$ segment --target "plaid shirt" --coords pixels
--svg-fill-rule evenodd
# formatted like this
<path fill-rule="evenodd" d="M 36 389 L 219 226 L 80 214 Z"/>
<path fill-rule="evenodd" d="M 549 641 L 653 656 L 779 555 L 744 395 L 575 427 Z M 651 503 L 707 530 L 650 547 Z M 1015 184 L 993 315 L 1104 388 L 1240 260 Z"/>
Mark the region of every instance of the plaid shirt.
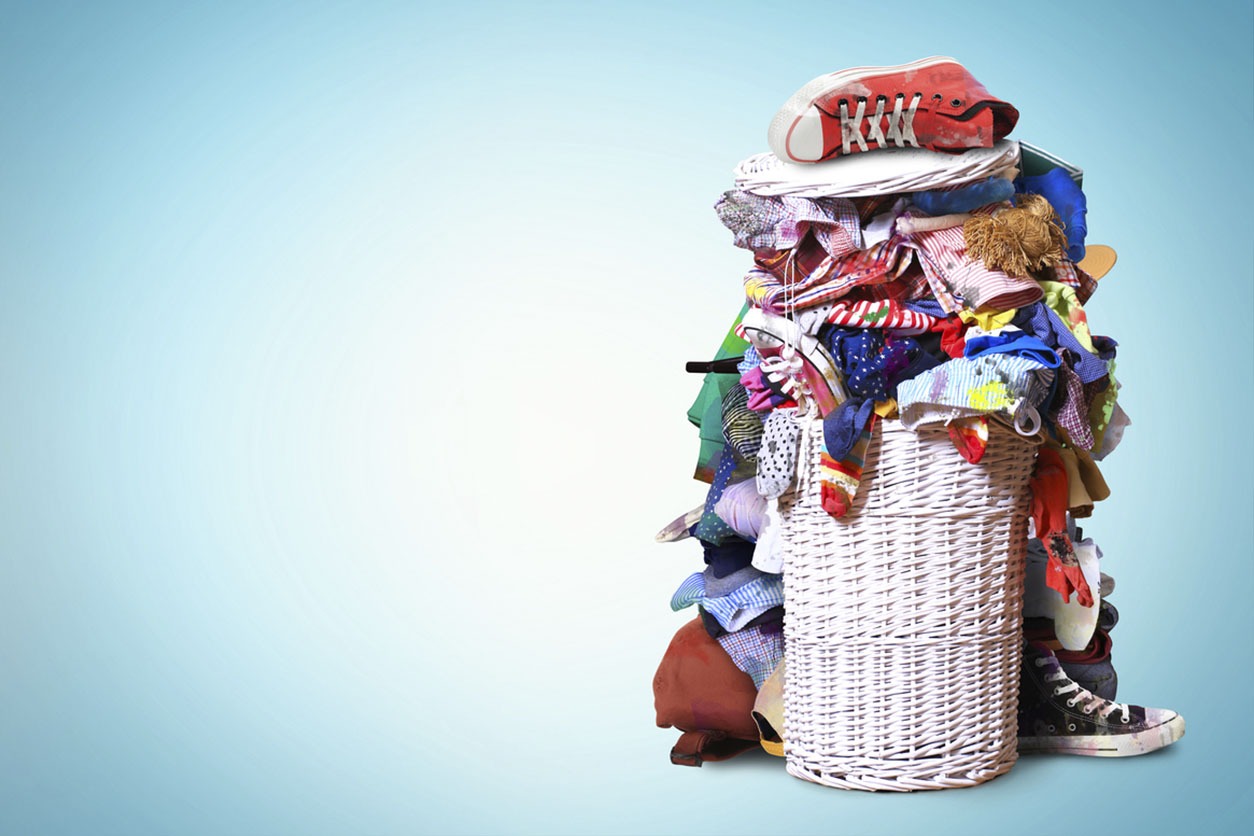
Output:
<path fill-rule="evenodd" d="M 795 248 L 809 232 L 817 244 L 830 256 L 839 257 L 862 248 L 863 241 L 858 209 L 852 201 L 842 198 L 808 198 L 789 196 L 770 197 L 735 190 L 724 193 L 714 207 L 722 222 L 735 234 L 735 246 L 753 250 L 786 251 Z"/>
<path fill-rule="evenodd" d="M 746 296 L 755 304 L 771 310 L 796 309 L 803 309 L 839 298 L 856 287 L 885 284 L 904 277 L 913 260 L 898 235 L 863 250 L 857 250 L 839 258 L 830 256 L 808 238 L 792 251 L 759 252 L 756 259 L 757 267 L 745 277 Z"/>
<path fill-rule="evenodd" d="M 907 234 L 895 233 L 885 241 L 837 257 L 828 252 L 812 233 L 804 236 L 794 248 L 786 250 L 758 250 L 755 254 L 755 267 L 744 278 L 746 296 L 751 303 L 774 312 L 808 309 L 843 297 L 857 287 L 870 292 L 871 299 L 917 299 L 932 295 L 947 314 L 988 303 L 1005 310 L 1028 306 L 1041 298 L 1041 289 L 1035 280 L 1010 277 L 1003 272 L 990 270 L 977 259 L 968 258 L 961 226 L 949 229 Z M 1053 280 L 1074 288 L 1081 305 L 1096 291 L 1097 282 L 1072 262 L 1065 260 L 1055 267 L 1042 271 L 1041 278 Z M 901 279 L 905 287 L 890 285 Z"/>
<path fill-rule="evenodd" d="M 1097 288 L 1097 280 L 1082 270 L 1073 261 L 1063 260 L 1060 264 L 1052 268 L 1053 280 L 1068 285 L 1076 290 L 1076 295 L 1081 305 L 1086 304 Z"/>

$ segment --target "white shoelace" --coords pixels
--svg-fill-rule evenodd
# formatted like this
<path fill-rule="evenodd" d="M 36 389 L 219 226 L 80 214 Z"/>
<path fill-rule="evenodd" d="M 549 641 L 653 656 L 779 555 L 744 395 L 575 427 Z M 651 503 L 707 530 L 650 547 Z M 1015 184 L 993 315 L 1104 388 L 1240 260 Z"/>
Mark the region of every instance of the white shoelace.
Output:
<path fill-rule="evenodd" d="M 802 360 L 794 345 L 785 342 L 779 355 L 770 357 L 762 357 L 761 368 L 769 380 L 781 385 L 782 390 L 800 402 L 803 398 L 811 394 L 802 376 Z"/>
<path fill-rule="evenodd" d="M 876 108 L 873 116 L 866 120 L 866 97 L 859 97 L 854 115 L 850 118 L 847 100 L 840 100 L 839 108 L 842 137 L 842 154 L 848 155 L 853 144 L 857 145 L 860 151 L 867 151 L 867 139 L 875 141 L 880 148 L 886 147 L 890 142 L 899 147 L 911 146 L 918 148 L 919 144 L 913 128 L 913 120 L 923 94 L 915 92 L 907 109 L 903 112 L 904 94 L 897 94 L 892 111 L 888 115 L 888 133 L 884 133 L 881 127 L 881 121 L 885 115 L 886 96 L 876 96 Z M 869 127 L 864 139 L 862 125 L 865 118 Z"/>
<path fill-rule="evenodd" d="M 1063 684 L 1054 687 L 1053 692 L 1056 697 L 1074 693 L 1074 696 L 1067 700 L 1067 706 L 1073 708 L 1083 701 L 1082 712 L 1087 715 L 1097 712 L 1100 719 L 1105 722 L 1117 708 L 1120 712 L 1120 723 L 1130 723 L 1130 712 L 1127 704 L 1113 702 L 1093 694 L 1080 686 L 1066 675 L 1065 671 L 1060 668 L 1044 677 L 1045 682 L 1050 683 L 1059 682 Z M 1042 667 L 1048 663 L 1047 659 L 1039 658 L 1034 660 L 1037 667 Z"/>

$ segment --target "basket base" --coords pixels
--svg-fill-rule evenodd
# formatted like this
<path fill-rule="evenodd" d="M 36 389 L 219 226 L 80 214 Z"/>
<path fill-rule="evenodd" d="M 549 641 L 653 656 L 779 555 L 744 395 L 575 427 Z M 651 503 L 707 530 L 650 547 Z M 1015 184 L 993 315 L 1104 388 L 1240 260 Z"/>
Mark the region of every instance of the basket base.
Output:
<path fill-rule="evenodd" d="M 787 772 L 795 777 L 826 786 L 845 790 L 905 792 L 971 787 L 1007 773 L 1015 763 L 1017 756 L 991 767 L 978 769 L 964 774 L 943 774 L 925 778 L 902 776 L 896 778 L 886 777 L 883 771 L 878 770 L 873 774 L 838 773 L 804 766 L 791 759 L 786 764 Z"/>

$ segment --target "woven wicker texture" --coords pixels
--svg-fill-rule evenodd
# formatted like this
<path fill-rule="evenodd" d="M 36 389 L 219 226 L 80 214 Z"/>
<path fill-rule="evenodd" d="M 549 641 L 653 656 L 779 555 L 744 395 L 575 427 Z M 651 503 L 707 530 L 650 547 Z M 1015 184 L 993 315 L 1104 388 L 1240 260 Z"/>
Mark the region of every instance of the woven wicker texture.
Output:
<path fill-rule="evenodd" d="M 992 421 L 989 449 L 979 464 L 970 464 L 957 453 L 943 426 L 910 432 L 895 421 L 881 421 L 869 448 L 862 483 L 850 513 L 838 521 L 821 508 L 818 479 L 822 434 L 820 419 L 803 420 L 797 491 L 781 499 L 785 569 L 787 678 L 784 703 L 787 770 L 796 777 L 839 788 L 902 791 L 971 786 L 1008 771 L 1017 758 L 1016 716 L 1029 488 L 1036 445 Z"/>

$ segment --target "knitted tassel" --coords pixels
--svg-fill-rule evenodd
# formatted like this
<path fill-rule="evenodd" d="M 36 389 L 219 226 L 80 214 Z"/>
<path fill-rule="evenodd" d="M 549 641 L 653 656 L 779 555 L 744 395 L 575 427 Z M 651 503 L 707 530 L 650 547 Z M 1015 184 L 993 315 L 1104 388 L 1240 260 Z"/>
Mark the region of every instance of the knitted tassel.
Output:
<path fill-rule="evenodd" d="M 990 270 L 999 270 L 1011 276 L 1026 277 L 1033 271 L 1057 265 L 1065 257 L 1067 242 L 1056 214 L 1046 199 L 1040 195 L 1026 194 L 1019 196 L 1017 206 L 999 211 L 992 215 L 976 215 L 963 224 L 964 236 L 969 256 L 980 259 Z"/>

